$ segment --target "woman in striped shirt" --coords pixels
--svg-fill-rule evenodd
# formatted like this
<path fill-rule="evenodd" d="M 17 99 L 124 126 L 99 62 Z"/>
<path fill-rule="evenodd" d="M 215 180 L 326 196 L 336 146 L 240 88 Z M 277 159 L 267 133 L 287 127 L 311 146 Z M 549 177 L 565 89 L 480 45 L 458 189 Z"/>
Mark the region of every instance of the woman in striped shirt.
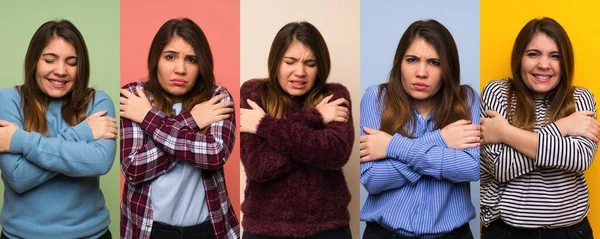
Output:
<path fill-rule="evenodd" d="M 550 18 L 533 19 L 522 28 L 515 41 L 511 58 L 512 78 L 494 81 L 485 86 L 482 94 L 481 127 L 482 148 L 481 181 L 481 217 L 484 227 L 481 238 L 592 238 L 592 231 L 586 216 L 589 211 L 587 186 L 583 172 L 590 167 L 596 151 L 599 124 L 595 119 L 595 100 L 589 90 L 572 86 L 574 65 L 572 47 L 568 36 L 559 23 Z"/>
<path fill-rule="evenodd" d="M 473 238 L 468 222 L 475 217 L 475 211 L 470 199 L 470 181 L 479 180 L 479 98 L 471 87 L 460 84 L 460 71 L 457 47 L 449 31 L 441 24 L 434 20 L 413 22 L 400 39 L 388 83 L 368 88 L 361 102 L 361 127 L 364 132 L 360 139 L 361 171 L 361 182 L 369 193 L 367 200 L 361 212 L 361 220 L 368 222 L 362 239 L 391 238 Z"/>

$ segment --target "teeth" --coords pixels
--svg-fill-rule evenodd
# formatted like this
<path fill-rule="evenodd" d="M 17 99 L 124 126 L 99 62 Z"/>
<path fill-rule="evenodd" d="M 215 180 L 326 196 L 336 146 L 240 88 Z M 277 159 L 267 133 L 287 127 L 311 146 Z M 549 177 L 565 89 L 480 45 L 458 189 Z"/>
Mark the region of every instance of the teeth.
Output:
<path fill-rule="evenodd" d="M 54 84 L 63 85 L 67 83 L 66 81 L 61 81 L 49 80 L 50 82 Z"/>
<path fill-rule="evenodd" d="M 550 76 L 544 76 L 538 75 L 534 75 L 535 78 L 542 79 L 549 79 L 552 77 Z"/>
<path fill-rule="evenodd" d="M 297 85 L 305 85 L 306 83 L 305 82 L 301 82 L 293 81 L 292 84 Z"/>

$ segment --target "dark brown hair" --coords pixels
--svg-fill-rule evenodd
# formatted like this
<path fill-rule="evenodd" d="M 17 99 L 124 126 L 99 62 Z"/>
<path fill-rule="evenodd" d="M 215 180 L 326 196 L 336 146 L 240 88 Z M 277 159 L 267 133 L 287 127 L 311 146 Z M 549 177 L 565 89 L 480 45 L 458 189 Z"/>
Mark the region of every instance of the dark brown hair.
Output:
<path fill-rule="evenodd" d="M 533 131 L 535 122 L 535 103 L 533 97 L 535 93 L 525 85 L 524 80 L 521 76 L 521 65 L 527 46 L 536 34 L 540 33 L 545 35 L 552 39 L 556 42 L 560 56 L 560 76 L 558 84 L 551 90 L 545 94 L 545 101 L 549 102 L 549 111 L 547 115 L 547 122 L 553 122 L 559 119 L 567 116 L 575 111 L 573 79 L 574 65 L 574 59 L 572 46 L 569 38 L 566 32 L 558 22 L 551 18 L 545 17 L 541 19 L 534 19 L 530 21 L 524 26 L 516 37 L 512 52 L 511 61 L 512 79 L 510 79 L 510 87 L 507 101 L 508 109 L 508 118 L 513 126 L 527 130 Z"/>
<path fill-rule="evenodd" d="M 187 18 L 180 19 L 171 19 L 162 25 L 156 34 L 151 44 L 148 57 L 148 79 L 145 83 L 146 90 L 153 96 L 155 108 L 171 116 L 175 114 L 171 107 L 174 103 L 169 93 L 162 88 L 159 83 L 157 74 L 158 70 L 158 62 L 167 44 L 176 36 L 180 37 L 193 47 L 195 53 L 198 59 L 197 61 L 199 73 L 192 89 L 183 96 L 183 101 L 182 110 L 190 110 L 197 104 L 210 99 L 212 92 L 215 87 L 215 79 L 213 71 L 213 59 L 209 44 L 207 39 L 200 27 L 191 20 Z"/>
<path fill-rule="evenodd" d="M 396 51 L 388 82 L 380 85 L 379 98 L 381 98 L 385 92 L 383 111 L 381 119 L 381 130 L 391 135 L 398 133 L 406 137 L 413 137 L 416 122 L 414 101 L 402 86 L 402 78 L 401 65 L 407 49 L 418 38 L 423 39 L 434 47 L 440 57 L 441 77 L 441 88 L 432 98 L 432 108 L 431 112 L 435 125 L 434 129 L 440 129 L 451 123 L 461 119 L 471 120 L 470 106 L 467 101 L 474 98 L 474 90 L 466 85 L 460 86 L 460 69 L 458 52 L 454 39 L 448 30 L 441 24 L 433 19 L 425 21 L 416 21 L 410 25 L 401 38 Z"/>
<path fill-rule="evenodd" d="M 324 39 L 316 27 L 307 22 L 291 22 L 282 27 L 276 35 L 272 43 L 268 59 L 268 65 L 269 77 L 263 87 L 261 100 L 267 114 L 271 115 L 277 118 L 285 118 L 287 113 L 287 108 L 292 97 L 284 91 L 279 82 L 278 76 L 280 64 L 285 53 L 293 41 L 297 41 L 310 48 L 315 57 L 317 69 L 317 74 L 315 84 L 305 98 L 304 105 L 308 107 L 316 106 L 329 92 L 326 82 L 331 68 L 331 62 L 328 49 Z"/>
<path fill-rule="evenodd" d="M 34 34 L 29 44 L 24 63 L 24 84 L 19 89 L 21 96 L 23 115 L 24 113 L 24 130 L 31 131 L 40 133 L 47 136 L 48 132 L 46 117 L 50 97 L 42 92 L 36 81 L 36 77 L 37 65 L 44 49 L 51 41 L 57 38 L 61 38 L 73 46 L 77 55 L 77 75 L 73 82 L 73 87 L 71 91 L 63 97 L 63 101 L 61 113 L 63 118 L 69 125 L 73 126 L 85 120 L 87 106 L 93 98 L 95 93 L 94 89 L 88 87 L 90 71 L 88 51 L 84 40 L 81 34 L 75 26 L 67 20 L 61 20 L 57 21 L 49 21 L 40 26 Z"/>

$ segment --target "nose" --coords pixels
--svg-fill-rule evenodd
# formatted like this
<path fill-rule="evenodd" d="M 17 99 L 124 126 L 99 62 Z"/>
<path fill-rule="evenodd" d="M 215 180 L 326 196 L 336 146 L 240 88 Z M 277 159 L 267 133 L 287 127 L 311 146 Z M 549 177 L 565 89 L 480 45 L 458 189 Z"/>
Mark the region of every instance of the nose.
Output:
<path fill-rule="evenodd" d="M 294 71 L 295 76 L 299 77 L 303 77 L 306 76 L 306 72 L 305 67 L 307 67 L 303 64 L 298 63 L 295 70 Z"/>
<path fill-rule="evenodd" d="M 550 61 L 549 57 L 545 56 L 543 57 L 541 57 L 537 67 L 541 69 L 545 70 L 550 68 Z"/>
<path fill-rule="evenodd" d="M 178 61 L 174 64 L 176 64 L 175 69 L 175 73 L 179 75 L 185 75 L 187 73 L 185 63 L 185 62 L 183 59 Z"/>
<path fill-rule="evenodd" d="M 428 78 L 427 62 L 422 62 L 419 64 L 418 65 L 415 73 L 417 78 L 424 79 Z"/>
<path fill-rule="evenodd" d="M 63 77 L 67 75 L 67 70 L 65 64 L 66 63 L 58 63 L 56 69 L 55 67 L 54 73 L 56 76 Z"/>

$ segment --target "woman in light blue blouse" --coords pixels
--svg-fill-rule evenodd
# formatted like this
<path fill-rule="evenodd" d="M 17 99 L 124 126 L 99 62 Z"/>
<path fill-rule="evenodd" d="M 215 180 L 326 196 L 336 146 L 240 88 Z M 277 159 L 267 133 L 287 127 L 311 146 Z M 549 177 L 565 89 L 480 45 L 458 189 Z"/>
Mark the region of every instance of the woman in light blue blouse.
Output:
<path fill-rule="evenodd" d="M 1 238 L 111 238 L 109 213 L 99 186 L 99 176 L 107 173 L 111 168 L 116 151 L 116 123 L 113 103 L 106 93 L 88 87 L 90 70 L 88 53 L 82 35 L 72 23 L 66 20 L 46 22 L 36 31 L 31 40 L 25 57 L 23 85 L 0 90 L 0 166 L 4 188 L 4 198 L 1 216 L 2 231 Z"/>
<path fill-rule="evenodd" d="M 360 145 L 361 167 L 361 182 L 369 193 L 367 200 L 361 212 L 361 220 L 368 222 L 363 239 L 386 238 L 473 238 L 468 222 L 475 217 L 475 211 L 470 199 L 469 182 L 479 180 L 479 144 L 480 140 L 479 121 L 479 98 L 472 88 L 460 84 L 460 71 L 457 47 L 449 31 L 436 20 L 416 21 L 408 27 L 399 42 L 388 82 L 368 88 L 361 102 L 361 130 Z"/>

